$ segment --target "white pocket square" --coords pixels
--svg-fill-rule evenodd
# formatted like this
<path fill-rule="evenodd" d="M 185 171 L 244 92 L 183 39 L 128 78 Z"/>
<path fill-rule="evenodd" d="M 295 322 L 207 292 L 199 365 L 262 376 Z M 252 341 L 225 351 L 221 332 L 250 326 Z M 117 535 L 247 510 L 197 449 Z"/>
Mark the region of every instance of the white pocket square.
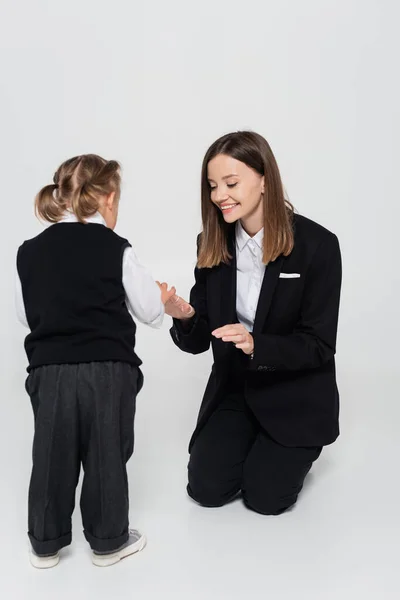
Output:
<path fill-rule="evenodd" d="M 282 278 L 290 279 L 295 278 L 300 278 L 301 275 L 298 273 L 280 273 L 279 277 Z"/>

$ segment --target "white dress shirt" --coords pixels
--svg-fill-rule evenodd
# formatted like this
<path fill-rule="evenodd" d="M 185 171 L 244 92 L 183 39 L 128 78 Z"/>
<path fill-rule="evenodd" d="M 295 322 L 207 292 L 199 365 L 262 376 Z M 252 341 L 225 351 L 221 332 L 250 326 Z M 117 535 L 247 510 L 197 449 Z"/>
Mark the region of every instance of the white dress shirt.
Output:
<path fill-rule="evenodd" d="M 253 329 L 256 311 L 266 266 L 263 262 L 263 245 L 264 229 L 261 229 L 254 237 L 250 237 L 243 228 L 239 220 L 236 225 L 236 240 L 237 274 L 236 311 L 239 320 L 250 333 Z"/>
<path fill-rule="evenodd" d="M 141 264 L 132 247 L 125 248 L 123 259 L 123 274 L 122 281 L 126 296 L 126 305 L 133 318 L 135 318 L 142 323 L 150 326 L 154 328 L 160 328 L 163 322 L 164 314 L 164 306 L 161 300 L 161 293 L 159 288 L 149 271 Z M 17 317 L 22 324 L 29 328 L 23 298 L 21 282 L 17 271 L 16 276 L 16 292 L 15 296 Z M 85 220 L 89 223 L 99 224 L 106 226 L 105 220 L 98 212 Z M 60 223 L 72 223 L 77 222 L 76 216 L 72 213 L 67 213 Z M 59 224 L 51 225 L 55 227 Z"/>

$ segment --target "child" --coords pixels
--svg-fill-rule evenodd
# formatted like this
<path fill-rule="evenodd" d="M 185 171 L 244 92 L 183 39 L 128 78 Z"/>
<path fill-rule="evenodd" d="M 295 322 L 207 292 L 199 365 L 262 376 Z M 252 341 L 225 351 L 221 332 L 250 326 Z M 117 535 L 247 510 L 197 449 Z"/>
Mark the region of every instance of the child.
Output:
<path fill-rule="evenodd" d="M 137 531 L 128 529 L 128 488 L 126 464 L 133 452 L 135 399 L 143 384 L 141 361 L 134 351 L 136 328 L 132 315 L 145 324 L 158 328 L 162 325 L 165 303 L 176 301 L 175 289 L 156 283 L 138 260 L 129 242 L 114 233 L 117 220 L 120 191 L 120 168 L 116 161 L 107 161 L 96 155 L 82 155 L 64 162 L 54 174 L 54 183 L 43 188 L 36 197 L 36 215 L 54 225 L 19 247 L 17 259 L 17 310 L 20 321 L 31 330 L 24 343 L 29 363 L 26 389 L 31 399 L 35 421 L 33 452 L 33 467 L 29 491 L 29 536 L 32 548 L 31 564 L 39 569 L 58 565 L 60 550 L 71 543 L 71 519 L 81 463 L 85 472 L 80 503 L 85 536 L 91 547 L 93 563 L 98 566 L 109 566 L 145 547 L 145 537 Z"/>

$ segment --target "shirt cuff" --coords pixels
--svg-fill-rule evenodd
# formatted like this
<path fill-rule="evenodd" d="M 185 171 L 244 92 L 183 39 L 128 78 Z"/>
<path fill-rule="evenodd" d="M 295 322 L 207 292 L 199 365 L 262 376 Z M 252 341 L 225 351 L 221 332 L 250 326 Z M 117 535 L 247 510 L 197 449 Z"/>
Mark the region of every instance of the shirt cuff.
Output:
<path fill-rule="evenodd" d="M 159 315 L 154 319 L 150 322 L 148 322 L 145 324 L 155 329 L 160 329 L 163 323 L 165 314 L 165 309 L 164 304 L 161 303 L 161 306 Z"/>

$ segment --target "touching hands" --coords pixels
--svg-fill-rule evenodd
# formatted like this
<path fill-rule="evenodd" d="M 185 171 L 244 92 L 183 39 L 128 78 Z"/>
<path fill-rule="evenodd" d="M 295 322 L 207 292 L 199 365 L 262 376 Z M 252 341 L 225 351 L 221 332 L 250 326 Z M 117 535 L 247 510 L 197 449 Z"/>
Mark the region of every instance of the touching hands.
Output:
<path fill-rule="evenodd" d="M 168 284 L 164 282 L 162 283 L 156 282 L 160 289 L 162 301 L 165 307 L 165 313 L 173 318 L 180 319 L 188 319 L 194 316 L 195 312 L 194 308 L 186 301 L 182 298 L 176 295 L 176 291 L 175 287 L 171 287 L 168 291 Z"/>

